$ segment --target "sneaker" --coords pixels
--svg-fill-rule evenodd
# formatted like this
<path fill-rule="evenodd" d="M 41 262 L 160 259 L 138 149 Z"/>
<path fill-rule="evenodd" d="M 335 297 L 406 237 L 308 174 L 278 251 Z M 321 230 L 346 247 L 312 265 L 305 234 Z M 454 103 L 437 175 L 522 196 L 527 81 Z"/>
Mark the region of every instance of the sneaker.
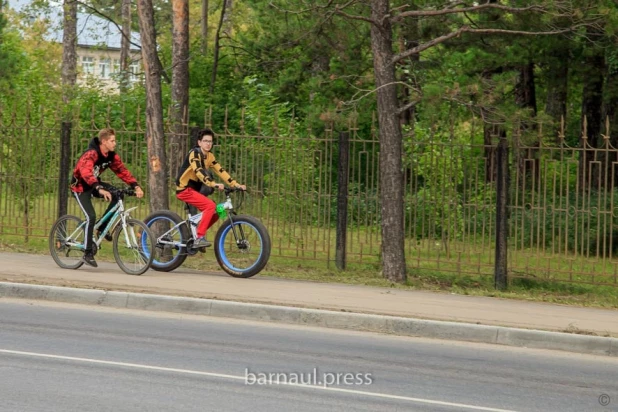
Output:
<path fill-rule="evenodd" d="M 92 253 L 85 253 L 82 259 L 87 265 L 94 267 L 98 267 L 98 265 Z"/>
<path fill-rule="evenodd" d="M 113 239 L 112 235 L 109 231 L 105 236 L 105 240 L 110 241 L 114 240 Z M 100 238 L 102 233 L 102 231 L 97 231 L 97 237 Z"/>
<path fill-rule="evenodd" d="M 212 244 L 203 237 L 200 237 L 194 242 L 193 247 L 194 248 L 198 249 L 199 248 L 210 247 L 211 245 Z"/>

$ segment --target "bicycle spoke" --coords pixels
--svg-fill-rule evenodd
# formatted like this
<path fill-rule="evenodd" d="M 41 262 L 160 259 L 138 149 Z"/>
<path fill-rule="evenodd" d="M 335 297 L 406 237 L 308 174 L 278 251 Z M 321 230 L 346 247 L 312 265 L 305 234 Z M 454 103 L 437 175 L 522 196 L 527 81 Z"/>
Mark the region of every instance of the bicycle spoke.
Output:
<path fill-rule="evenodd" d="M 51 256 L 60 267 L 68 269 L 77 269 L 83 265 L 82 257 L 83 253 L 84 231 L 83 222 L 75 216 L 66 215 L 58 219 L 52 228 L 49 238 L 49 247 Z"/>
<path fill-rule="evenodd" d="M 128 219 L 125 227 L 120 226 L 116 231 L 114 235 L 114 255 L 118 264 L 122 270 L 129 274 L 138 275 L 144 273 L 148 268 L 151 262 L 151 255 L 154 248 L 153 238 L 150 234 L 146 225 L 142 222 L 132 219 Z"/>

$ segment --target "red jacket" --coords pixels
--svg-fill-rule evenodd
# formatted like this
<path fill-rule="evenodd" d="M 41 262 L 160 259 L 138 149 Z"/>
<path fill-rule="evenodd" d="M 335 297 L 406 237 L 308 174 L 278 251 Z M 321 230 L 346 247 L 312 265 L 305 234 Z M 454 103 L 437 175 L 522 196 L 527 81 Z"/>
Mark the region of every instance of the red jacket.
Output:
<path fill-rule="evenodd" d="M 87 150 L 80 157 L 73 171 L 73 176 L 71 184 L 71 189 L 73 192 L 80 193 L 86 190 L 90 190 L 99 183 L 102 182 L 98 176 L 108 168 L 112 170 L 119 178 L 132 187 L 135 188 L 138 184 L 136 179 L 125 166 L 117 153 L 109 152 L 106 157 L 101 153 L 99 145 L 100 145 L 99 139 L 95 137 L 90 142 Z"/>

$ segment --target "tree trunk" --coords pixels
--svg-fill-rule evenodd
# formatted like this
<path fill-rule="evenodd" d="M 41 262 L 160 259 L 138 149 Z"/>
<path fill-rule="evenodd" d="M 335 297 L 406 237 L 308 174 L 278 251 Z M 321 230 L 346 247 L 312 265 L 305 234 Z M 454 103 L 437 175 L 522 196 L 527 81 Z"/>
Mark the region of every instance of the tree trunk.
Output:
<path fill-rule="evenodd" d="M 520 107 L 529 109 L 533 118 L 537 113 L 537 108 L 535 84 L 534 71 L 534 63 L 531 62 L 519 68 L 519 77 L 516 88 L 515 93 L 516 104 Z M 525 125 L 529 127 L 531 125 Z"/>
<path fill-rule="evenodd" d="M 549 63 L 546 77 L 547 89 L 547 98 L 545 108 L 545 112 L 553 119 L 552 134 L 557 144 L 561 144 L 562 122 L 566 122 L 567 109 L 569 57 L 569 49 L 561 47 L 555 50 L 554 58 Z"/>
<path fill-rule="evenodd" d="M 213 65 L 211 80 L 210 89 L 210 93 L 211 99 L 214 94 L 214 90 L 215 86 L 218 64 L 220 44 L 220 36 L 225 16 L 226 8 L 227 1 L 231 0 L 223 0 L 223 5 L 222 7 L 220 19 L 215 38 Z"/>
<path fill-rule="evenodd" d="M 402 156 L 402 134 L 399 121 L 395 68 L 393 62 L 393 48 L 392 28 L 390 22 L 386 17 L 389 13 L 389 0 L 371 0 L 371 17 L 374 22 L 380 22 L 371 26 L 371 43 L 373 58 L 378 110 L 380 149 L 379 161 L 380 165 L 380 174 L 379 178 L 382 222 L 382 263 L 384 277 L 394 282 L 404 282 L 406 278 L 406 272 L 404 248 L 403 191 Z"/>
<path fill-rule="evenodd" d="M 201 21 L 201 51 L 202 55 L 206 55 L 208 47 L 208 18 L 209 0 L 202 0 Z"/>
<path fill-rule="evenodd" d="M 63 30 L 63 49 L 62 72 L 63 98 L 63 103 L 67 109 L 71 100 L 77 76 L 77 56 L 76 52 L 77 42 L 77 0 L 65 0 L 63 8 L 64 15 Z M 70 121 L 69 117 L 64 119 Z M 69 116 L 68 112 L 66 115 Z"/>
<path fill-rule="evenodd" d="M 63 120 L 62 124 L 63 130 L 60 137 L 60 153 L 59 166 L 60 174 L 58 182 L 58 215 L 65 214 L 68 208 L 69 179 L 68 166 L 70 159 L 71 136 L 70 132 L 71 126 L 71 103 L 76 82 L 77 74 L 77 56 L 76 52 L 77 44 L 77 0 L 65 0 L 63 8 L 64 17 L 63 26 L 63 43 L 62 80 Z M 65 127 L 69 132 L 64 132 Z"/>
<path fill-rule="evenodd" d="M 401 81 L 407 86 L 402 89 L 401 105 L 405 106 L 415 99 L 412 95 L 414 91 L 420 92 L 421 86 L 416 77 L 412 75 L 420 61 L 420 54 L 417 53 L 406 59 L 405 64 L 409 66 L 409 71 L 401 71 Z M 405 25 L 400 34 L 399 45 L 399 53 L 415 48 L 419 45 L 418 38 L 418 18 L 407 20 Z M 400 114 L 400 120 L 402 125 L 407 125 L 412 126 L 410 130 L 414 130 L 413 124 L 416 112 L 416 106 L 411 106 Z"/>
<path fill-rule="evenodd" d="M 223 7 L 225 11 L 223 15 L 223 32 L 225 36 L 230 37 L 232 33 L 233 0 L 225 0 Z"/>
<path fill-rule="evenodd" d="M 124 93 L 128 90 L 129 82 L 130 53 L 131 27 L 131 0 L 122 0 L 121 19 L 122 17 L 122 37 L 121 42 L 120 65 L 120 75 L 119 79 L 120 85 L 120 92 Z"/>
<path fill-rule="evenodd" d="M 537 114 L 537 108 L 535 84 L 534 73 L 534 63 L 529 63 L 519 68 L 519 74 L 517 83 L 515 89 L 515 101 L 518 106 L 527 110 L 526 118 L 520 121 L 519 128 L 519 140 L 518 145 L 524 148 L 517 151 L 517 156 L 518 168 L 521 178 L 519 181 L 523 184 L 531 177 L 537 185 L 533 187 L 538 188 L 538 180 L 540 176 L 539 165 L 539 151 L 540 143 L 537 135 L 534 131 L 538 130 L 532 119 L 528 119 L 527 117 L 535 118 Z M 529 136 L 532 131 L 533 136 Z"/>
<path fill-rule="evenodd" d="M 604 133 L 609 136 L 608 149 L 605 155 L 605 174 L 603 182 L 605 187 L 613 187 L 618 186 L 618 168 L 616 165 L 618 158 L 616 151 L 618 147 L 618 73 L 612 72 L 608 69 L 604 92 L 604 99 L 602 111 L 603 114 L 602 118 L 606 123 L 609 130 L 603 129 Z"/>
<path fill-rule="evenodd" d="M 603 49 L 595 48 L 586 58 L 583 67 L 583 76 L 584 82 L 582 100 L 582 131 L 580 140 L 580 144 L 583 149 L 580 156 L 579 179 L 581 191 L 597 187 L 599 180 L 599 168 L 594 164 L 590 163 L 596 160 L 595 149 L 599 147 L 599 137 L 602 131 L 602 103 L 605 61 Z"/>
<path fill-rule="evenodd" d="M 170 142 L 170 152 L 173 156 L 170 163 L 170 171 L 176 171 L 187 151 L 185 135 L 188 121 L 189 83 L 189 10 L 188 0 L 172 0 L 173 14 L 172 64 L 173 65 L 172 84 L 172 107 L 171 114 L 172 132 Z"/>
<path fill-rule="evenodd" d="M 153 5 L 151 0 L 137 0 L 141 41 L 142 45 L 142 57 L 146 81 L 146 126 L 149 167 L 149 196 L 151 212 L 158 210 L 169 210 L 165 149 L 161 86 L 161 71 L 156 48 L 156 41 Z"/>
<path fill-rule="evenodd" d="M 499 139 L 506 138 L 506 131 L 502 123 L 504 119 L 498 119 L 491 113 L 494 111 L 486 107 L 484 102 L 480 108 L 483 124 L 485 171 L 485 179 L 486 183 L 491 183 L 496 182 L 498 169 L 496 150 Z M 480 74 L 487 86 L 484 92 L 488 97 L 494 93 L 494 88 L 492 84 L 492 75 L 503 73 L 503 68 L 499 67 L 491 70 L 485 70 Z"/>

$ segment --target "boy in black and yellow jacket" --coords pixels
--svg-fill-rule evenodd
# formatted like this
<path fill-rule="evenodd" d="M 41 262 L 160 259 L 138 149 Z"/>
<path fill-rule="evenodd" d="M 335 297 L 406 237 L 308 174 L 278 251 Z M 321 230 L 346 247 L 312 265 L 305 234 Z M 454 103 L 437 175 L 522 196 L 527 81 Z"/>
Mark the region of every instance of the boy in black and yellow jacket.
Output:
<path fill-rule="evenodd" d="M 214 155 L 211 151 L 214 137 L 213 131 L 209 129 L 202 129 L 197 136 L 197 146 L 192 149 L 184 160 L 176 180 L 176 197 L 180 200 L 198 208 L 203 213 L 202 218 L 197 228 L 197 238 L 194 244 L 193 248 L 207 247 L 211 245 L 205 238 L 208 229 L 219 219 L 215 212 L 216 206 L 215 202 L 199 192 L 203 184 L 217 190 L 223 191 L 225 185 L 215 183 L 209 171 L 211 168 L 228 186 L 237 187 L 246 190 L 246 186 L 238 184 L 224 169 L 216 160 Z"/>

